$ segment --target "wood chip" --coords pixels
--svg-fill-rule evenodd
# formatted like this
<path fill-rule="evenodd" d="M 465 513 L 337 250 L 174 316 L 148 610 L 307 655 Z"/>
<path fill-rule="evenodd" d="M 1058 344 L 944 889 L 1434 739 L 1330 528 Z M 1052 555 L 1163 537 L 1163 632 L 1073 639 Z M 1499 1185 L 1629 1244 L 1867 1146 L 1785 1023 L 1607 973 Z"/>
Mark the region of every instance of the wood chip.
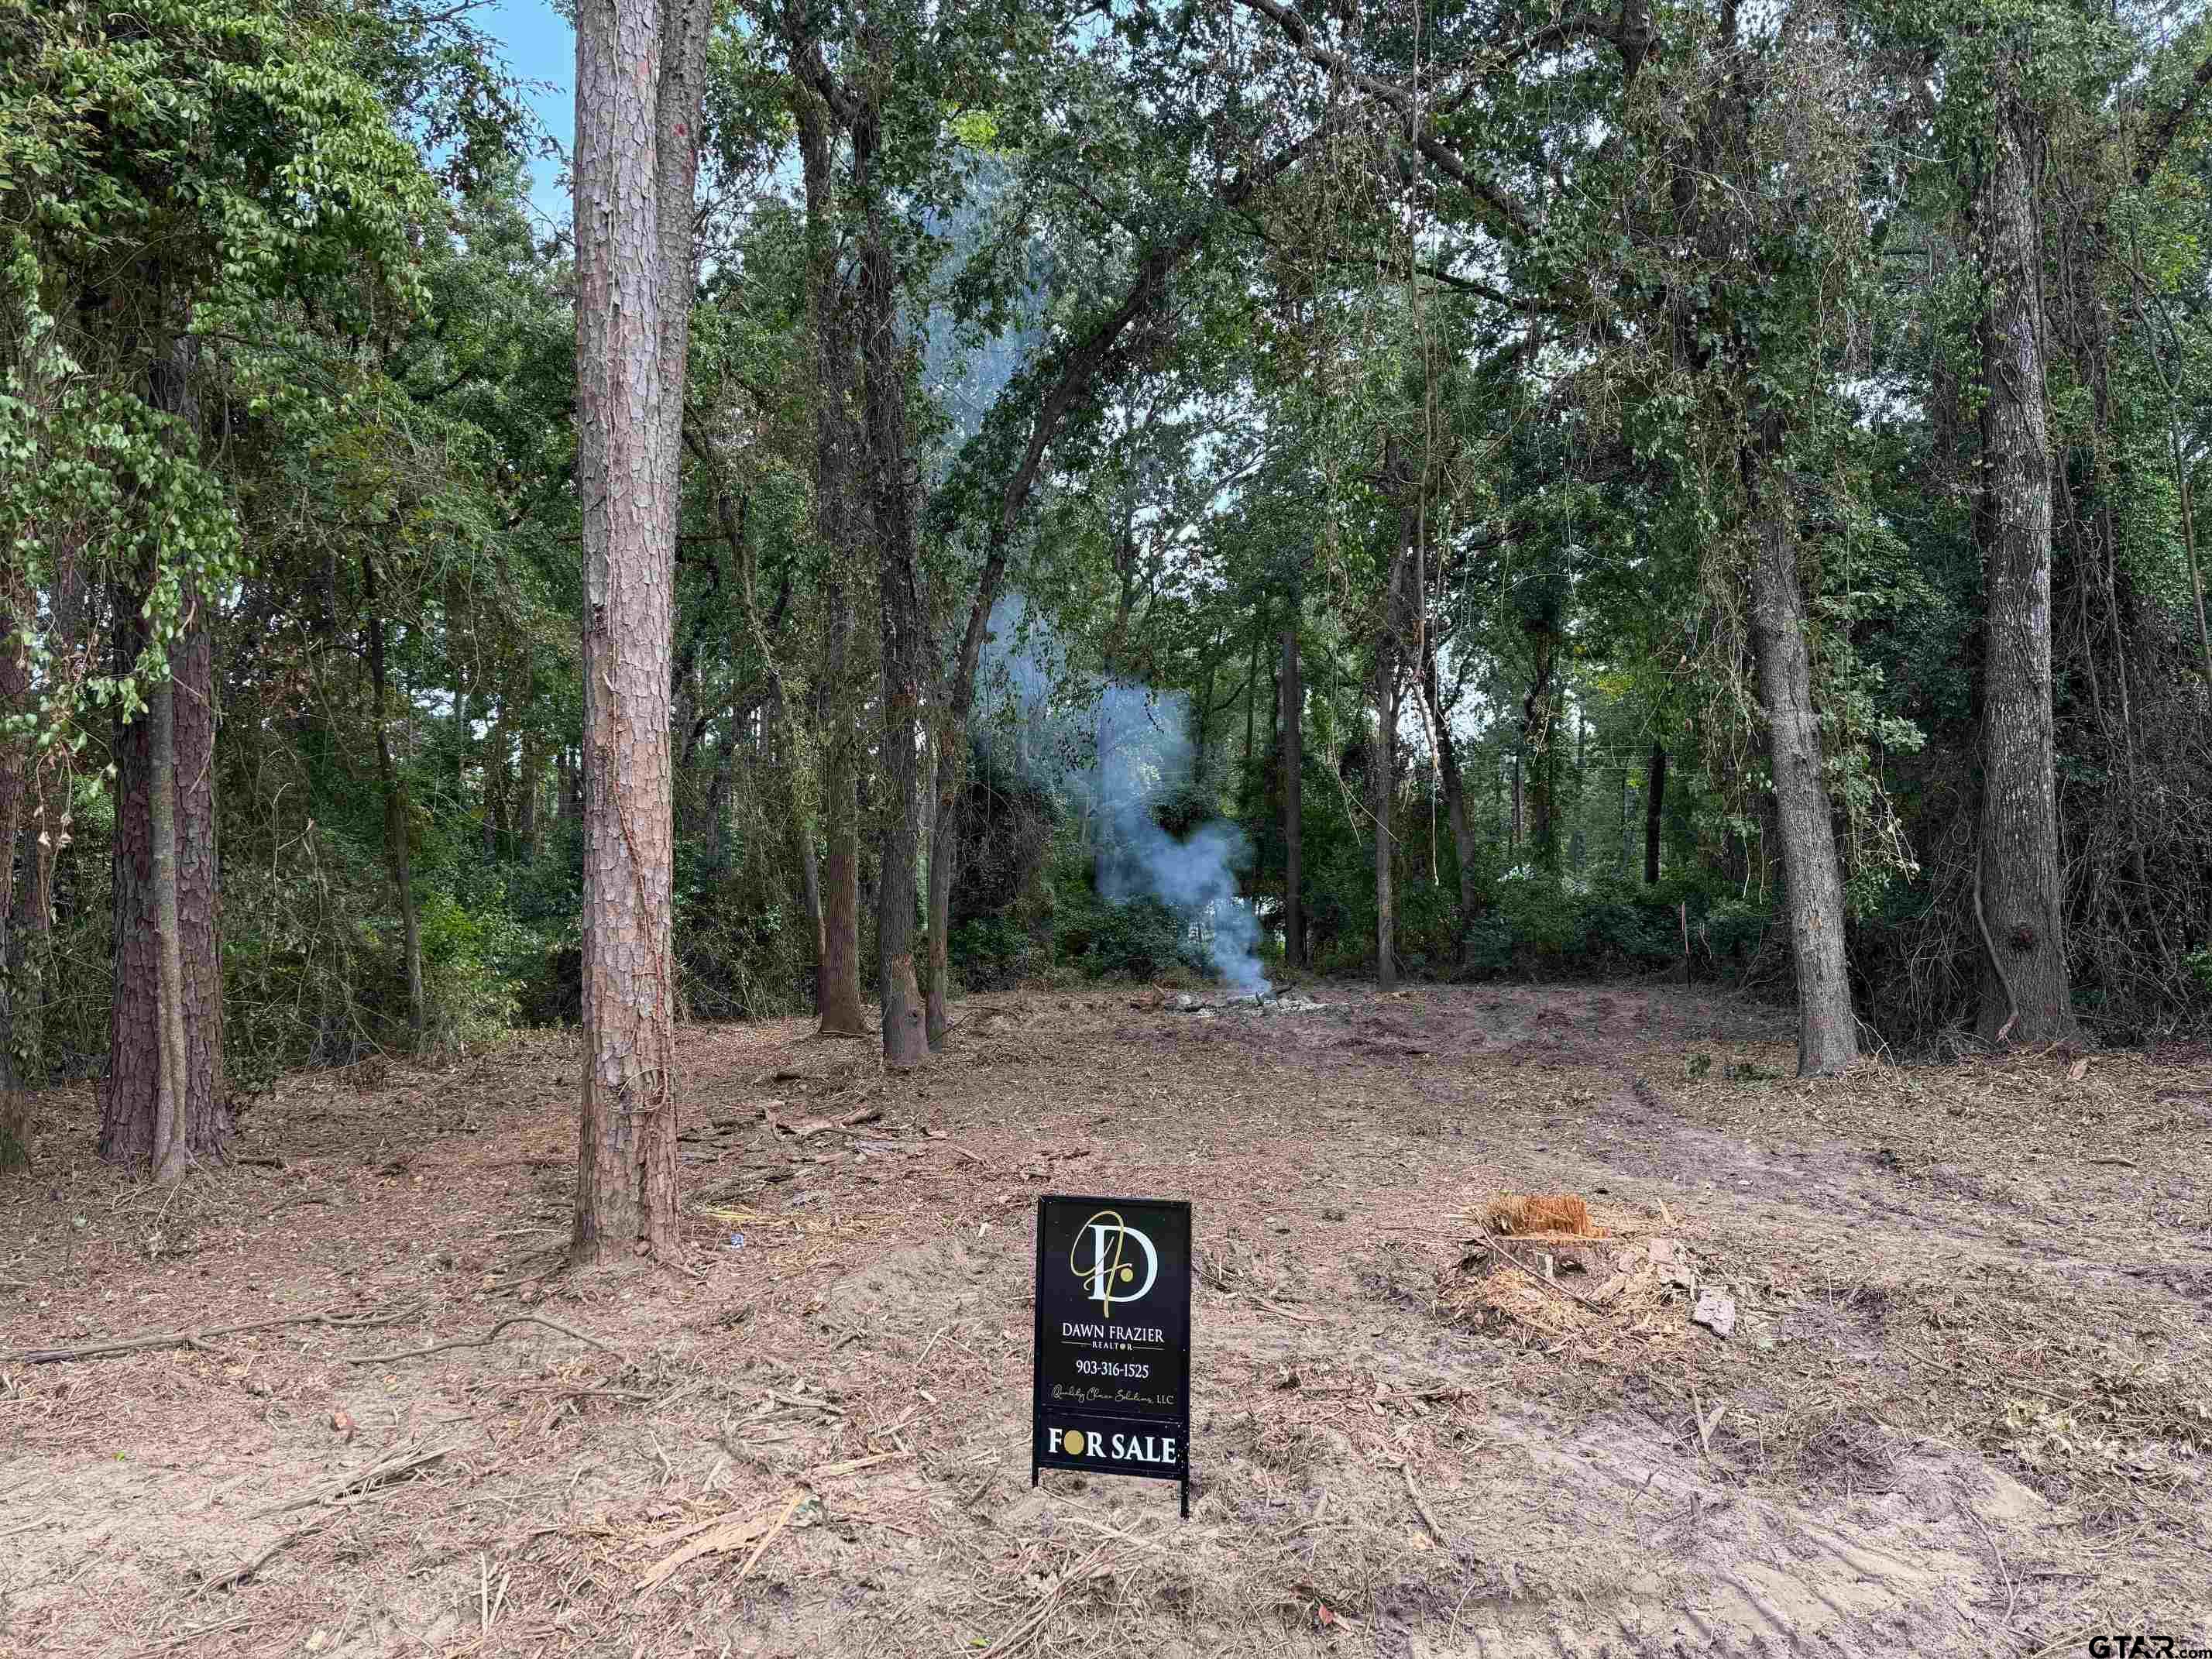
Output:
<path fill-rule="evenodd" d="M 650 1566 L 638 1582 L 637 1591 L 641 1595 L 650 1592 L 689 1562 L 708 1555 L 727 1552 L 764 1538 L 772 1522 L 765 1515 L 738 1520 L 725 1516 L 698 1523 L 684 1531 L 693 1536 Z M 684 1537 L 684 1532 L 672 1536 Z"/>

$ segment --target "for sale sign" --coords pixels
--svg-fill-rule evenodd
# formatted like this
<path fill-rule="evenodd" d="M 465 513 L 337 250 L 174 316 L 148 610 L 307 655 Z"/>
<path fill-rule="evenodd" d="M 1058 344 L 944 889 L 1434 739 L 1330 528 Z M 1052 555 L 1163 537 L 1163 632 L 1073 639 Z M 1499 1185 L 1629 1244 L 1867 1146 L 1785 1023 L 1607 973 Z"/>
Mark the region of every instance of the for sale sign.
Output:
<path fill-rule="evenodd" d="M 1043 1467 L 1173 1480 L 1181 1484 L 1182 1514 L 1188 1504 L 1191 1218 L 1189 1204 L 1166 1200 L 1046 1196 L 1039 1200 L 1033 1403 L 1033 1484 Z"/>

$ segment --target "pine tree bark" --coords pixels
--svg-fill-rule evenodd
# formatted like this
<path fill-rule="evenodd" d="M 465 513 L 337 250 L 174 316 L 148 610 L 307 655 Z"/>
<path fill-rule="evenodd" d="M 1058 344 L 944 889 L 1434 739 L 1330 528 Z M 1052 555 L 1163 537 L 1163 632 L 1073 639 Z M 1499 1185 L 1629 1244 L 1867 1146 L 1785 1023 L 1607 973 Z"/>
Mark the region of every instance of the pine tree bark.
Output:
<path fill-rule="evenodd" d="M 673 819 L 671 706 L 675 547 L 679 503 L 684 377 L 695 276 L 694 219 L 698 130 L 709 9 L 704 0 L 583 0 L 577 11 L 577 150 L 574 172 L 578 355 L 578 477 L 584 533 L 583 1066 L 573 1256 L 580 1264 L 612 1264 L 639 1256 L 672 1262 L 680 1251 L 676 1186 L 672 899 Z"/>
<path fill-rule="evenodd" d="M 422 1051 L 428 1029 L 418 909 L 412 887 L 409 841 L 410 811 L 404 782 L 396 766 L 388 729 L 388 682 L 385 630 L 380 605 L 374 556 L 365 550 L 362 558 L 363 592 L 372 701 L 371 716 L 375 733 L 379 780 L 383 799 L 385 860 L 402 927 L 403 967 L 409 1003 L 410 1032 L 414 1051 Z"/>
<path fill-rule="evenodd" d="M 1302 684 L 1299 640 L 1299 608 L 1295 593 L 1282 633 L 1280 739 L 1282 813 L 1285 845 L 1285 937 L 1286 962 L 1302 966 L 1305 959 L 1302 886 L 1302 793 L 1304 689 Z"/>
<path fill-rule="evenodd" d="M 1856 1021 L 1846 969 L 1844 933 L 1844 902 L 1819 720 L 1813 703 L 1808 609 L 1780 483 L 1759 477 L 1760 462 L 1747 459 L 1753 486 L 1752 526 L 1756 540 L 1752 579 L 1751 628 L 1762 708 L 1768 726 L 1771 767 L 1785 873 L 1785 896 L 1800 1009 L 1799 1076 L 1829 1076 L 1845 1071 L 1858 1055 Z M 1660 791 L 1655 776 L 1653 822 Z"/>
<path fill-rule="evenodd" d="M 2051 479 L 2042 331 L 2041 244 L 2034 194 L 2042 149 L 2037 123 L 2008 88 L 2001 86 L 1978 203 L 1978 242 L 1985 301 L 1981 336 L 1985 397 L 1983 407 L 1984 651 L 1978 894 L 1994 954 L 1984 963 L 1978 1028 L 1984 1039 L 2039 1046 L 2081 1039 L 2071 1001 L 2065 947 L 2055 769 L 2051 649 Z"/>

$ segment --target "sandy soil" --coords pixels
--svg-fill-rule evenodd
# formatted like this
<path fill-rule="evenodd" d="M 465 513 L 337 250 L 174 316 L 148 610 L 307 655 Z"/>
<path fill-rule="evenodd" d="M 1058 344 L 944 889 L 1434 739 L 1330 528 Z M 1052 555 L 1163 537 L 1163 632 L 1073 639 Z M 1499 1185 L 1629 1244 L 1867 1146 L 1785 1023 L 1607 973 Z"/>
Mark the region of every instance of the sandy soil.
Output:
<path fill-rule="evenodd" d="M 799 1022 L 684 1034 L 684 1182 L 696 1277 L 581 1278 L 559 1270 L 573 1179 L 574 1044 L 533 1037 L 441 1073 L 380 1068 L 292 1080 L 246 1114 L 242 1165 L 163 1194 L 96 1165 L 88 1088 L 46 1100 L 34 1175 L 0 1180 L 0 1653 L 119 1655 L 1357 1655 L 2072 1654 L 2112 1630 L 2212 1644 L 2212 1067 L 2126 1055 L 1863 1072 L 1829 1085 L 1790 1081 L 1787 1022 L 1703 990 L 1642 987 L 1419 989 L 1318 985 L 1314 1011 L 1182 1012 L 1146 988 L 970 1000 L 951 1057 L 915 1079 L 886 1079 L 861 1044 L 812 1042 Z M 1027 1473 L 1033 1200 L 1048 1189 L 1191 1198 L 1199 1229 L 1194 1514 L 1179 1522 L 1168 1485 Z M 1484 1245 L 1482 1208 L 1504 1191 L 1582 1194 L 1611 1237 L 1581 1265 L 1539 1244 Z M 44 1364 L 23 1353 L 182 1330 L 204 1340 Z M 1726 1340 L 1689 1322 L 1694 1289 L 1724 1290 L 1738 1313 Z M 795 1139 L 782 1123 L 879 1111 L 870 1122 Z"/>

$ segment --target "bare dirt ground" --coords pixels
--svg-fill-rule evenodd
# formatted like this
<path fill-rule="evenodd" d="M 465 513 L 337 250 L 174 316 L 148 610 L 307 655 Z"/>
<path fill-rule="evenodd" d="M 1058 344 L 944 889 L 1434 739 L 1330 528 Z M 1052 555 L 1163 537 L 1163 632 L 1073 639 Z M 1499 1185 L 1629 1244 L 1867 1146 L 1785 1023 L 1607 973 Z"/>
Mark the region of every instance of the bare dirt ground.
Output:
<path fill-rule="evenodd" d="M 915 1079 L 885 1079 L 862 1045 L 809 1042 L 802 1022 L 686 1032 L 683 1149 L 696 1277 L 581 1278 L 559 1270 L 574 1175 L 574 1043 L 530 1038 L 451 1070 L 297 1078 L 247 1113 L 241 1165 L 163 1194 L 95 1164 L 89 1088 L 48 1098 L 34 1175 L 0 1180 L 0 1653 L 119 1655 L 1354 1655 L 2080 1654 L 2100 1631 L 2212 1644 L 2212 1067 L 2127 1055 L 1867 1071 L 1828 1085 L 1795 1083 L 1785 1020 L 1705 991 L 1665 988 L 1374 989 L 1327 984 L 1316 1011 L 1176 1012 L 1142 988 L 973 999 L 949 1059 Z M 1179 1522 L 1170 1486 L 1052 1474 L 1033 1492 L 1026 1460 L 1034 1198 L 1048 1189 L 1192 1199 L 1198 1226 L 1193 1516 Z M 1536 1246 L 1475 1247 L 1481 1206 L 1504 1191 L 1580 1193 L 1612 1235 L 1585 1273 L 1541 1276 Z M 205 1340 L 49 1364 L 20 1352 L 182 1330 Z M 1692 1290 L 1725 1289 L 1739 1315 L 1726 1340 L 1691 1322 Z M 763 1118 L 879 1114 L 800 1140 Z"/>

